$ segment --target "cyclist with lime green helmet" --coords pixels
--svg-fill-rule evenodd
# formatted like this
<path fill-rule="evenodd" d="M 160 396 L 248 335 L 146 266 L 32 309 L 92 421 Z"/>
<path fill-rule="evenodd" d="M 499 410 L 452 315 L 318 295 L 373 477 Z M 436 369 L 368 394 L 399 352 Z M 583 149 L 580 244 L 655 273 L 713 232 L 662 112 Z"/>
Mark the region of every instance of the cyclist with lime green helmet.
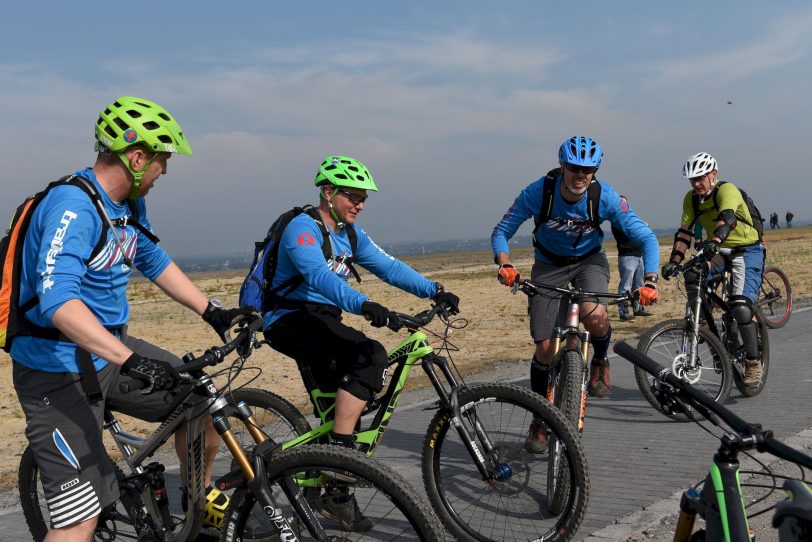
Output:
<path fill-rule="evenodd" d="M 459 298 L 378 247 L 357 224 L 358 216 L 365 208 L 368 194 L 379 190 L 366 166 L 357 160 L 346 156 L 330 155 L 323 160 L 314 181 L 320 192 L 319 206 L 296 215 L 285 227 L 278 242 L 276 266 L 268 287 L 275 301 L 265 308 L 265 333 L 274 348 L 297 361 L 300 367 L 309 367 L 317 380 L 315 384 L 323 390 L 337 390 L 334 443 L 351 447 L 356 424 L 365 405 L 383 388 L 387 363 L 387 352 L 380 343 L 342 322 L 342 311 L 365 316 L 374 327 L 386 326 L 390 313 L 388 309 L 349 286 L 348 279 L 354 272 L 353 265 L 360 265 L 384 281 L 421 298 L 432 298 L 457 311 Z M 324 515 L 339 519 L 346 529 L 364 531 L 372 525 L 355 508 L 354 500 L 338 498 L 322 502 L 320 508 Z M 325 240 L 329 242 L 331 255 L 326 262 L 323 248 Z"/>
<path fill-rule="evenodd" d="M 174 299 L 203 317 L 221 336 L 241 309 L 226 310 L 208 299 L 171 260 L 151 231 L 144 197 L 167 170 L 167 162 L 172 154 L 191 154 L 191 149 L 178 122 L 161 106 L 148 100 L 126 96 L 111 103 L 100 113 L 96 124 L 97 158 L 93 167 L 81 169 L 51 188 L 33 211 L 23 244 L 20 300 L 28 300 L 19 324 L 28 331 L 15 337 L 11 347 L 14 385 L 27 421 L 26 435 L 40 471 L 44 494 L 49 508 L 53 539 L 91 540 L 101 509 L 119 499 L 115 473 L 102 441 L 102 410 L 106 406 L 147 421 L 159 421 L 187 393 L 174 367 L 182 361 L 163 349 L 126 334 L 130 314 L 126 287 L 135 268 Z M 146 382 L 148 394 L 121 395 L 118 384 L 134 379 Z M 212 459 L 218 447 L 217 434 L 210 425 L 207 437 L 207 459 Z M 184 438 L 176 439 L 182 466 L 187 457 Z"/>

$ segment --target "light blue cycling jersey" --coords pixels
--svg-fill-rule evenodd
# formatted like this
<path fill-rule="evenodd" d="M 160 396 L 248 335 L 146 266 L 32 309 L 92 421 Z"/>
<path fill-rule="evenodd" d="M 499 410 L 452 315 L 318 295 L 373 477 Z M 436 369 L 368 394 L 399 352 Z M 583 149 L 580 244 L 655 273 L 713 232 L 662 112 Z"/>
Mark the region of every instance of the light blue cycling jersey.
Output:
<path fill-rule="evenodd" d="M 560 193 L 563 176 L 559 175 L 556 179 L 551 217 L 546 223 L 541 225 L 536 234 L 537 240 L 552 253 L 564 257 L 575 257 L 584 255 L 602 246 L 604 234 L 600 228 L 593 228 L 588 222 L 587 202 L 588 198 L 586 194 L 575 203 L 567 202 Z M 644 221 L 639 218 L 626 201 L 621 199 L 614 189 L 606 183 L 596 179 L 601 185 L 601 195 L 599 209 L 599 219 L 601 223 L 608 220 L 619 229 L 636 245 L 643 248 L 644 273 L 657 273 L 659 265 L 659 245 L 655 235 Z M 532 217 L 536 221 L 540 218 L 543 193 L 544 177 L 526 186 L 494 229 L 490 239 L 495 257 L 499 252 L 509 253 L 508 241 L 525 221 Z M 536 247 L 535 256 L 537 261 L 552 263 Z"/>
<path fill-rule="evenodd" d="M 307 214 L 303 213 L 294 218 L 285 229 L 280 241 L 277 266 L 272 282 L 272 287 L 277 287 L 297 275 L 304 276 L 304 281 L 284 299 L 331 305 L 351 313 L 361 315 L 361 304 L 369 298 L 349 286 L 350 269 L 342 260 L 351 257 L 352 265 L 360 265 L 384 281 L 421 298 L 432 297 L 436 292 L 435 284 L 401 261 L 389 255 L 374 243 L 360 227 L 355 226 L 357 241 L 356 254 L 352 254 L 352 249 L 346 229 L 335 232 L 328 229 L 334 258 L 326 262 L 322 249 L 323 235 L 317 223 Z M 283 307 L 264 314 L 264 323 L 266 328 L 281 317 L 295 309 Z"/>
<path fill-rule="evenodd" d="M 108 230 L 105 245 L 92 261 L 87 261 L 102 232 L 101 218 L 91 199 L 79 187 L 61 186 L 51 190 L 34 212 L 25 238 L 20 293 L 21 303 L 37 295 L 39 302 L 25 316 L 39 327 L 53 328 L 52 316 L 66 301 L 80 299 L 106 329 L 116 329 L 129 321 L 127 287 L 132 270 L 125 265 L 120 249 L 112 235 L 118 236 L 125 251 L 138 270 L 151 280 L 157 278 L 172 261 L 164 250 L 129 225 Z M 19 335 L 13 340 L 11 358 L 30 368 L 52 372 L 79 372 L 75 358 L 75 344 Z M 111 220 L 131 215 L 126 203 L 114 203 L 101 188 L 91 168 L 76 172 L 93 183 Z M 140 198 L 136 201 L 141 226 L 150 229 L 144 199 Z M 99 371 L 107 362 L 93 355 L 94 366 Z"/>

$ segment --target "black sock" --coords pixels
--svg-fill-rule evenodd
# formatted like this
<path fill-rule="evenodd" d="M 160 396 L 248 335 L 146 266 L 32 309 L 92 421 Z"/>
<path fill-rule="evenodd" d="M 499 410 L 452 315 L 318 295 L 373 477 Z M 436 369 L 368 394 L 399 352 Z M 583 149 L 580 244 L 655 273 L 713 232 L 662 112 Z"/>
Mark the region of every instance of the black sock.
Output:
<path fill-rule="evenodd" d="M 549 379 L 549 366 L 541 364 L 534 356 L 531 363 L 530 380 L 531 378 L 531 389 L 535 392 L 545 397 L 547 396 L 547 390 Z"/>
<path fill-rule="evenodd" d="M 332 437 L 331 444 L 345 447 L 350 449 L 354 448 L 354 438 L 352 434 L 348 435 L 340 434 L 333 432 Z"/>
<path fill-rule="evenodd" d="M 593 360 L 602 360 L 607 358 L 611 338 L 612 330 L 611 325 L 604 337 L 593 337 L 591 341 L 593 345 Z"/>

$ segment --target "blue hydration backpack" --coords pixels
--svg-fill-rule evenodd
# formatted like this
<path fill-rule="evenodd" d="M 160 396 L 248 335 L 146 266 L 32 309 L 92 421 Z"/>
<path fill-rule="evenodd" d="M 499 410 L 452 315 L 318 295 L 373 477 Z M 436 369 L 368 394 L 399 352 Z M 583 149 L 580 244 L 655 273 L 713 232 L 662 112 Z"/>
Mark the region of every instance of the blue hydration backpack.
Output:
<path fill-rule="evenodd" d="M 321 248 L 326 261 L 332 260 L 333 256 L 329 233 L 316 208 L 310 205 L 296 207 L 280 215 L 270 227 L 264 240 L 256 242 L 253 261 L 249 271 L 240 288 L 239 303 L 241 307 L 250 307 L 265 313 L 274 309 L 278 301 L 295 290 L 304 280 L 303 275 L 296 275 L 274 288 L 271 288 L 278 261 L 279 242 L 285 229 L 292 219 L 303 213 L 307 213 L 319 226 L 323 239 Z M 356 251 L 357 237 L 353 226 L 349 224 L 345 225 L 353 255 Z M 362 281 L 351 263 L 350 258 L 344 261 L 357 281 Z"/>

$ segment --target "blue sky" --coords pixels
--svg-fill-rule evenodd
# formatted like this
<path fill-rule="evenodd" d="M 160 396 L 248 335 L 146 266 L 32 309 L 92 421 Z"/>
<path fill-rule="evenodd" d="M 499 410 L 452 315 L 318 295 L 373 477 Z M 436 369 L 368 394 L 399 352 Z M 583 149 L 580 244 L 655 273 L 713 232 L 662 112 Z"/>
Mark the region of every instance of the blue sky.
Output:
<path fill-rule="evenodd" d="M 93 162 L 93 125 L 99 110 L 119 95 L 137 95 L 157 101 L 177 117 L 192 144 L 194 156 L 174 158 L 148 201 L 152 223 L 170 253 L 178 256 L 247 252 L 277 215 L 293 205 L 317 201 L 312 181 L 322 157 L 335 152 L 365 161 L 380 189 L 369 201 L 359 223 L 380 243 L 486 237 L 521 189 L 555 165 L 558 145 L 570 135 L 585 134 L 597 139 L 607 152 L 599 176 L 628 197 L 639 214 L 655 228 L 677 227 L 681 197 L 689 187 L 680 174 L 681 163 L 693 152 L 710 151 L 720 163 L 720 177 L 745 187 L 765 214 L 793 209 L 797 220 L 812 220 L 812 186 L 801 166 L 810 154 L 812 108 L 809 98 L 812 75 L 812 6 L 807 2 L 487 2 L 181 2 L 137 5 L 90 1 L 15 3 L 0 20 L 0 163 L 5 173 L 0 215 L 8 218 L 21 199 L 49 181 Z"/>

